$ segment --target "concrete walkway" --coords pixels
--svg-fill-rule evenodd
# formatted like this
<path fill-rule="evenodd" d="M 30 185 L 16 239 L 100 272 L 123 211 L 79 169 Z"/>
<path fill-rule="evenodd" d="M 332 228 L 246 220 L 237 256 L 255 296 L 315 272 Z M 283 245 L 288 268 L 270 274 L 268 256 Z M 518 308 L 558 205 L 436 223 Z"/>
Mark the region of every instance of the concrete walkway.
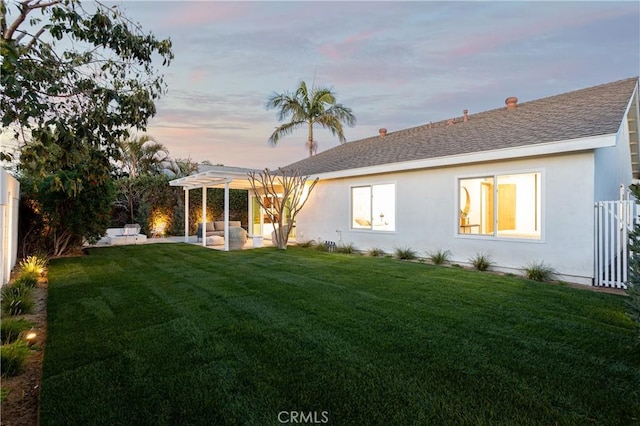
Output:
<path fill-rule="evenodd" d="M 144 241 L 130 244 L 131 245 L 135 244 L 140 245 L 151 244 L 174 243 L 184 243 L 185 241 L 184 236 L 169 236 L 171 237 L 148 238 Z M 188 244 L 190 244 L 202 246 L 202 241 L 198 241 L 197 235 L 191 235 L 188 240 Z M 253 242 L 252 238 L 248 238 L 247 241 L 243 247 L 243 250 L 253 249 Z M 115 246 L 103 242 L 99 242 L 94 245 L 87 245 L 90 247 L 110 247 Z M 224 244 L 220 244 L 216 245 L 208 245 L 207 248 L 223 251 L 224 249 Z M 263 238 L 262 247 L 272 247 L 273 245 L 271 240 Z M 290 242 L 294 242 L 296 240 L 291 237 Z"/>

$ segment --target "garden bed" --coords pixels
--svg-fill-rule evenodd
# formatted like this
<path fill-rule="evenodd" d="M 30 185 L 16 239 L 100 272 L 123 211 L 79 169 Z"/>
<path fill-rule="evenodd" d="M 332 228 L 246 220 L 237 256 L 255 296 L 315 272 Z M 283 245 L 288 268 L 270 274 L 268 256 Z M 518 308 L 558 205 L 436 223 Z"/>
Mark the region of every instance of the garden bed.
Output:
<path fill-rule="evenodd" d="M 20 317 L 33 323 L 36 336 L 32 343 L 32 350 L 27 360 L 23 373 L 16 376 L 2 378 L 2 387 L 7 393 L 7 397 L 1 404 L 1 425 L 6 426 L 32 426 L 38 424 L 38 415 L 40 396 L 43 356 L 46 337 L 46 310 L 47 284 L 46 280 L 41 280 L 33 291 L 34 309 L 32 314 L 20 315 Z"/>

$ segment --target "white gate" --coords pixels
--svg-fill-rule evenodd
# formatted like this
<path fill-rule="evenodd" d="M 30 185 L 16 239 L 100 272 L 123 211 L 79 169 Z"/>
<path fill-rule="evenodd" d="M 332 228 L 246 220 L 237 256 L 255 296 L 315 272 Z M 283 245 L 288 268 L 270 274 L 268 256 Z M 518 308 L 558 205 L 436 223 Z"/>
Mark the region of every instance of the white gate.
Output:
<path fill-rule="evenodd" d="M 630 254 L 628 248 L 629 233 L 638 219 L 638 211 L 636 202 L 627 190 L 621 194 L 621 200 L 598 202 L 595 205 L 595 271 L 594 286 L 600 286 L 626 289 L 628 278 L 628 262 Z"/>

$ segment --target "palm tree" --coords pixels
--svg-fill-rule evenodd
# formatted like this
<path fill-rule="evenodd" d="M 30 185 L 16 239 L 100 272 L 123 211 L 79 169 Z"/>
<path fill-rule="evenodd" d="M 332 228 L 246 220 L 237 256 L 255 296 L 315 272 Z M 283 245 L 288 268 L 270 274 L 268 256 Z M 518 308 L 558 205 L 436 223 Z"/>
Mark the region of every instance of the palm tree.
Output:
<path fill-rule="evenodd" d="M 168 159 L 169 152 L 164 145 L 156 141 L 150 136 L 145 134 L 141 136 L 120 142 L 122 170 L 127 172 L 130 178 L 135 178 L 142 174 L 159 174 L 162 168 L 162 163 Z"/>
<path fill-rule="evenodd" d="M 317 147 L 313 137 L 313 126 L 316 124 L 331 131 L 334 136 L 338 136 L 341 143 L 347 142 L 343 132 L 343 124 L 353 127 L 356 123 L 356 119 L 350 108 L 336 102 L 335 94 L 331 89 L 322 87 L 312 87 L 310 92 L 303 80 L 297 90 L 293 93 L 286 92 L 281 94 L 275 93 L 269 98 L 266 104 L 267 109 L 278 108 L 278 120 L 290 119 L 290 121 L 276 128 L 269 139 L 269 143 L 275 146 L 281 138 L 290 134 L 299 127 L 308 125 L 308 133 L 307 146 L 309 150 L 309 156 L 313 155 Z"/>
<path fill-rule="evenodd" d="M 176 179 L 183 177 L 188 176 L 193 173 L 198 171 L 198 164 L 192 161 L 190 157 L 185 158 L 177 158 L 169 161 L 165 169 L 169 171 L 174 175 L 173 178 Z"/>

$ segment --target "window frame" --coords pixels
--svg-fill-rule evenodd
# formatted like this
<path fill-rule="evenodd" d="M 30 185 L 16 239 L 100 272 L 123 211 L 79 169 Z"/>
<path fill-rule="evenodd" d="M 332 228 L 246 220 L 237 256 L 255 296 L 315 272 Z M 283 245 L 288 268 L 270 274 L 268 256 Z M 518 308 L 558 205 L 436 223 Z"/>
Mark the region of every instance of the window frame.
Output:
<path fill-rule="evenodd" d="M 456 176 L 454 181 L 456 201 L 455 200 L 454 225 L 454 237 L 466 239 L 476 239 L 527 242 L 532 243 L 545 243 L 545 214 L 546 172 L 544 168 L 530 169 L 507 170 L 489 173 L 480 172 L 476 173 Z M 460 199 L 461 181 L 473 179 L 483 179 L 490 178 L 493 182 L 493 211 L 497 212 L 498 199 L 497 194 L 498 186 L 497 182 L 500 177 L 518 175 L 526 175 L 529 174 L 539 174 L 539 180 L 537 187 L 539 203 L 537 209 L 537 215 L 539 215 L 539 233 L 538 237 L 531 237 L 500 235 L 496 225 L 497 221 L 497 214 L 494 218 L 493 232 L 489 234 L 478 234 L 469 233 L 465 234 L 460 232 L 460 212 L 462 208 Z"/>
<path fill-rule="evenodd" d="M 388 234 L 397 232 L 397 182 L 393 181 L 391 182 L 382 182 L 362 184 L 354 184 L 349 186 L 349 200 L 350 204 L 349 209 L 349 230 L 357 232 L 364 232 L 383 233 Z M 374 204 L 373 199 L 374 187 L 379 186 L 385 186 L 388 185 L 393 185 L 393 229 L 375 229 L 374 226 L 373 214 Z M 354 200 L 353 191 L 358 188 L 369 188 L 370 205 L 369 203 L 370 224 L 369 227 L 354 227 L 354 223 L 355 219 L 354 214 Z"/>

